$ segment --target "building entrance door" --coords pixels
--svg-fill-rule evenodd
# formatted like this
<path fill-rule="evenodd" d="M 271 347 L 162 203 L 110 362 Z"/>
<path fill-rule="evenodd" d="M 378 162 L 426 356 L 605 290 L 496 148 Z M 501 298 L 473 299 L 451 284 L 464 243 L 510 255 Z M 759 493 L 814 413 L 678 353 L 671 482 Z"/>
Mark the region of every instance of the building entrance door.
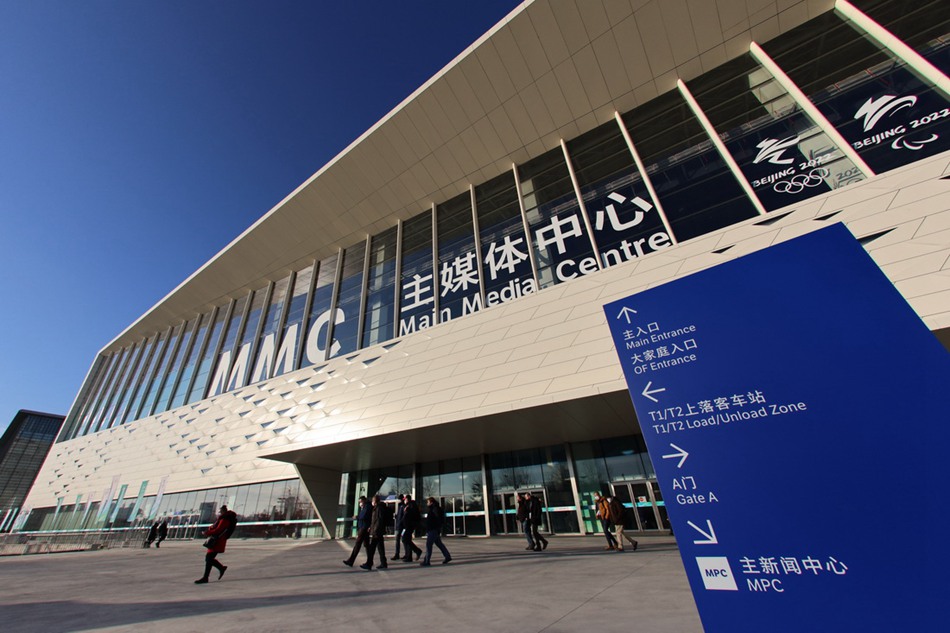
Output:
<path fill-rule="evenodd" d="M 440 505 L 444 513 L 443 535 L 465 535 L 465 509 L 462 495 L 456 496 L 443 496 L 439 498 Z"/>
<path fill-rule="evenodd" d="M 513 492 L 506 493 L 497 493 L 494 495 L 494 510 L 492 514 L 493 521 L 492 522 L 493 533 L 498 535 L 515 534 L 519 533 L 520 531 L 516 518 L 517 508 L 517 501 Z"/>
<path fill-rule="evenodd" d="M 517 500 L 514 491 L 504 493 L 495 493 L 494 498 L 493 525 L 494 534 L 500 535 L 513 534 L 522 534 L 522 528 L 517 520 Z M 532 495 L 541 500 L 542 510 L 542 522 L 538 529 L 540 533 L 551 534 L 546 495 L 544 489 L 531 489 L 522 491 L 522 493 L 530 491 Z"/>
<path fill-rule="evenodd" d="M 612 483 L 613 495 L 627 508 L 631 508 L 632 512 L 625 512 L 625 529 L 645 532 L 669 529 L 669 522 L 662 494 L 655 479 L 642 481 Z"/>

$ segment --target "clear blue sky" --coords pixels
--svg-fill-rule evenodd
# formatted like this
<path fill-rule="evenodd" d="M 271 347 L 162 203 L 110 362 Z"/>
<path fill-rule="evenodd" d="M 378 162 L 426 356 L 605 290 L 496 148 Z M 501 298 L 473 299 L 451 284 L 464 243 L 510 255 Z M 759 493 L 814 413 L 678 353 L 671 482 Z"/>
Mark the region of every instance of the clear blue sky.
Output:
<path fill-rule="evenodd" d="M 97 351 L 519 4 L 518 0 L 313 0 L 254 2 L 239 0 L 0 0 L 0 277 L 3 281 L 0 317 L 0 433 L 20 408 L 66 414 Z"/>

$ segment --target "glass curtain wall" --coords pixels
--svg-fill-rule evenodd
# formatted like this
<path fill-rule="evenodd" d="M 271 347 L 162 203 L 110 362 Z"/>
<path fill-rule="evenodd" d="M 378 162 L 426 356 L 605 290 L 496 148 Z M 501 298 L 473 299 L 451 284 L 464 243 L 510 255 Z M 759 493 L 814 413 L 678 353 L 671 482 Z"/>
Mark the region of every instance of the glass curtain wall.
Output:
<path fill-rule="evenodd" d="M 158 336 L 153 336 L 147 339 L 139 364 L 139 367 L 132 382 L 130 384 L 123 403 L 117 413 L 117 423 L 121 425 L 129 421 L 135 409 L 145 380 L 151 368 Z"/>
<path fill-rule="evenodd" d="M 781 85 L 748 53 L 704 75 L 687 85 L 767 211 L 781 208 L 863 179 L 861 171 L 801 109 Z"/>
<path fill-rule="evenodd" d="M 392 338 L 394 334 L 395 320 L 395 291 L 397 228 L 394 226 L 372 238 L 370 248 L 366 303 L 361 347 L 367 347 Z"/>
<path fill-rule="evenodd" d="M 527 294 L 537 291 L 530 255 L 530 249 L 526 236 L 513 172 L 506 172 L 475 188 L 475 202 L 482 258 L 485 308 L 515 299 Z"/>
<path fill-rule="evenodd" d="M 358 348 L 360 319 L 366 251 L 366 242 L 362 241 L 344 250 L 342 258 L 342 268 L 338 295 L 332 328 L 330 357 L 353 352 Z"/>
<path fill-rule="evenodd" d="M 214 359 L 218 353 L 225 321 L 229 314 L 229 305 L 224 305 L 217 310 L 205 345 L 196 369 L 193 382 L 186 400 L 187 403 L 195 402 L 204 398 L 210 377 L 211 367 Z"/>
<path fill-rule="evenodd" d="M 135 400 L 130 408 L 128 417 L 126 421 L 131 421 L 147 415 L 144 410 L 148 397 L 150 391 L 161 363 L 165 355 L 170 335 L 173 330 L 169 329 L 159 333 L 155 349 L 150 360 L 149 365 L 146 371 L 143 375 L 143 381 Z"/>
<path fill-rule="evenodd" d="M 339 256 L 335 255 L 320 261 L 308 323 L 306 353 L 301 363 L 301 367 L 309 366 L 326 360 L 329 347 L 329 338 L 330 324 L 336 284 Z"/>
<path fill-rule="evenodd" d="M 117 424 L 116 417 L 127 397 L 129 392 L 129 385 L 133 378 L 134 374 L 137 370 L 140 362 L 142 352 L 144 348 L 144 341 L 141 341 L 133 347 L 132 351 L 122 375 L 116 386 L 115 390 L 111 397 L 111 402 L 105 415 L 101 427 L 104 428 L 110 428 Z"/>
<path fill-rule="evenodd" d="M 678 91 L 671 91 L 622 116 L 624 122 L 649 176 L 677 241 L 681 242 L 758 215 L 755 208 Z"/>
<path fill-rule="evenodd" d="M 194 318 L 186 323 L 180 342 L 170 365 L 154 409 L 155 414 L 164 412 L 169 409 L 171 396 L 178 383 L 178 379 L 181 374 L 183 362 L 190 348 L 191 341 L 194 336 L 198 318 Z"/>
<path fill-rule="evenodd" d="M 432 212 L 430 210 L 417 215 L 402 224 L 400 299 L 399 336 L 432 326 L 436 323 L 433 271 Z"/>
<path fill-rule="evenodd" d="M 109 405 L 117 383 L 125 366 L 125 362 L 130 348 L 126 348 L 115 354 L 114 361 L 107 380 L 103 385 L 104 386 L 95 409 L 90 419 L 89 427 L 91 432 L 96 432 L 102 428 L 102 420 Z"/>
<path fill-rule="evenodd" d="M 246 385 L 249 377 L 253 360 L 251 357 L 265 307 L 269 294 L 269 286 L 254 291 L 251 298 L 234 360 L 229 374 L 226 392 Z"/>
<path fill-rule="evenodd" d="M 538 280 L 542 289 L 599 270 L 583 213 L 579 205 L 562 149 L 557 147 L 517 168 L 524 208 L 536 255 Z"/>
<path fill-rule="evenodd" d="M 244 320 L 245 313 L 248 303 L 248 295 L 244 295 L 234 302 L 225 334 L 207 395 L 209 397 L 220 394 L 226 390 L 229 372 L 231 367 L 241 326 Z"/>
<path fill-rule="evenodd" d="M 187 354 L 176 386 L 168 408 L 173 409 L 178 407 L 185 403 L 186 398 L 191 387 L 191 383 L 194 376 L 197 362 L 207 342 L 207 336 L 212 313 L 201 315 L 193 342 Z"/>
<path fill-rule="evenodd" d="M 276 354 L 276 341 L 277 333 L 280 328 L 285 304 L 290 283 L 290 276 L 287 276 L 274 284 L 269 303 L 263 319 L 260 336 L 257 342 L 253 360 L 253 368 L 248 383 L 250 384 L 265 380 L 272 376 L 274 362 Z"/>
<path fill-rule="evenodd" d="M 853 5 L 880 24 L 945 74 L 950 76 L 950 5 L 944 0 L 850 0 Z"/>
<path fill-rule="evenodd" d="M 478 259 L 476 251 L 471 198 L 470 192 L 466 192 L 436 207 L 436 214 L 439 272 L 439 323 L 477 311 L 480 305 L 480 289 Z"/>
<path fill-rule="evenodd" d="M 881 173 L 947 150 L 950 146 L 950 104 L 944 95 L 914 74 L 905 64 L 895 59 L 850 24 L 830 11 L 763 45 L 765 50 L 875 172 Z"/>
<path fill-rule="evenodd" d="M 310 265 L 298 271 L 295 275 L 286 317 L 280 336 L 280 345 L 275 362 L 274 375 L 278 376 L 290 372 L 296 368 L 303 338 L 303 320 L 307 302 L 307 298 L 311 290 L 314 266 Z"/>
<path fill-rule="evenodd" d="M 617 121 L 610 121 L 571 141 L 567 146 L 584 202 L 590 218 L 604 267 L 610 267 L 672 245 L 660 215 L 638 170 Z"/>

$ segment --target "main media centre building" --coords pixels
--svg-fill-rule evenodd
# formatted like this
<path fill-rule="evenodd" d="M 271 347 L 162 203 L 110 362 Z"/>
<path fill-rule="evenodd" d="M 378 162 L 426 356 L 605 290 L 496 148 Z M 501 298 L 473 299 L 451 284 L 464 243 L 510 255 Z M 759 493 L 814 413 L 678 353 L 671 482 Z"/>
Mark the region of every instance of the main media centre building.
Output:
<path fill-rule="evenodd" d="M 543 497 L 548 532 L 576 535 L 596 531 L 590 506 L 593 491 L 612 492 L 633 508 L 630 529 L 646 532 L 667 529 L 668 500 L 659 493 L 601 305 L 837 222 L 847 226 L 938 338 L 950 339 L 950 4 L 944 0 L 564 0 L 525 2 L 100 351 L 90 369 L 36 483 L 13 524 L 18 531 L 117 528 L 167 515 L 175 527 L 207 522 L 222 501 L 237 510 L 245 535 L 341 536 L 350 533 L 355 498 L 363 494 L 435 496 L 447 507 L 447 532 L 474 536 L 514 533 L 513 492 L 530 489 Z M 644 362 L 670 360 L 682 352 L 659 341 L 638 352 Z M 721 287 L 738 304 L 757 301 L 756 287 Z M 809 483 L 808 437 L 802 437 L 801 479 Z M 885 330 L 869 344 L 894 355 Z"/>

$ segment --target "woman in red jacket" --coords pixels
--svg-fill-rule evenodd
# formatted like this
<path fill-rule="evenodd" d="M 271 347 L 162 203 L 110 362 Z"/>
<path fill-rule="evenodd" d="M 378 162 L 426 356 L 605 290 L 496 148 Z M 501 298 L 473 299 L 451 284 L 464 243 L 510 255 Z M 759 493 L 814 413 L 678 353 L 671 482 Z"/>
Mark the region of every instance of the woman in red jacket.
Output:
<path fill-rule="evenodd" d="M 205 544 L 207 548 L 205 559 L 205 571 L 202 577 L 194 581 L 196 585 L 209 582 L 209 575 L 212 567 L 217 568 L 221 579 L 228 567 L 216 560 L 216 555 L 225 551 L 227 541 L 236 527 L 237 517 L 233 511 L 228 510 L 227 505 L 221 505 L 219 512 L 218 520 L 203 534 L 209 537 Z"/>

